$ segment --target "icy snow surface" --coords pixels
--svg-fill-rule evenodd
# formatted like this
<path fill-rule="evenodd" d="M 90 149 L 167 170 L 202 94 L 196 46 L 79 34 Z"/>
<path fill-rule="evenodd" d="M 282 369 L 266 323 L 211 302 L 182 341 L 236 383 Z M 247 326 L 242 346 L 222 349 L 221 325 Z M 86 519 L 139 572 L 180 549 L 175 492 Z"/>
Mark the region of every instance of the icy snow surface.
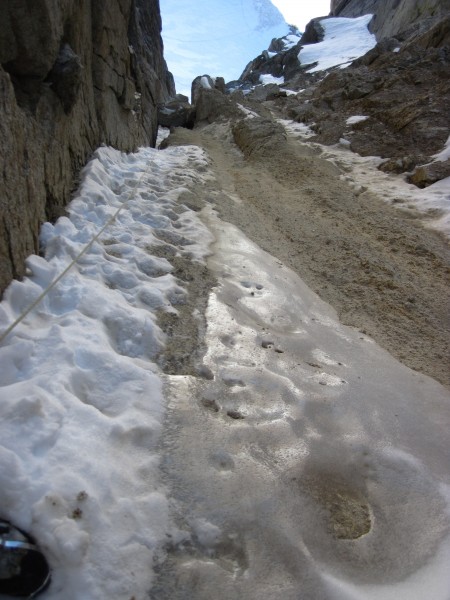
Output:
<path fill-rule="evenodd" d="M 198 147 L 186 146 L 159 151 L 147 148 L 129 156 L 101 147 L 84 171 L 81 188 L 69 207 L 69 216 L 42 227 L 41 239 L 46 257 L 30 256 L 27 277 L 10 285 L 0 306 L 0 332 L 15 320 L 115 215 L 100 237 L 41 302 L 0 344 L 0 514 L 36 536 L 54 571 L 51 587 L 40 596 L 45 600 L 147 600 L 154 577 L 151 567 L 169 533 L 177 535 L 169 508 L 169 490 L 159 480 L 160 445 L 165 406 L 162 383 L 166 381 L 193 428 L 182 426 L 176 446 L 180 459 L 168 471 L 179 471 L 196 494 L 187 498 L 192 533 L 207 560 L 189 560 L 184 566 L 211 583 L 209 599 L 254 598 L 284 600 L 283 590 L 307 589 L 327 600 L 448 600 L 450 549 L 448 534 L 450 401 L 448 391 L 434 381 L 402 366 L 366 336 L 339 323 L 333 310 L 323 302 L 289 269 L 247 239 L 239 230 L 221 221 L 209 206 L 199 216 L 183 204 L 183 193 L 212 181 L 206 157 Z M 208 304 L 205 361 L 215 379 L 162 375 L 155 361 L 166 340 L 157 323 L 157 311 L 175 312 L 187 294 L 171 273 L 172 265 L 152 249 L 168 243 L 174 252 L 208 264 L 219 279 Z M 366 505 L 371 529 L 353 540 L 333 538 L 323 520 L 329 502 L 339 503 L 344 500 L 359 514 L 355 502 Z M 200 409 L 197 385 L 205 398 L 220 407 L 217 417 L 196 419 Z M 219 548 L 231 548 L 221 564 L 214 561 Z M 242 552 L 232 559 L 240 539 L 250 560 Z M 303 568 L 288 571 L 293 559 Z"/>
<path fill-rule="evenodd" d="M 203 217 L 216 238 L 209 264 L 221 283 L 211 294 L 207 312 L 208 323 L 206 364 L 214 374 L 214 381 L 198 382 L 183 376 L 172 382 L 171 393 L 180 420 L 176 448 L 168 463 L 182 497 L 176 499 L 176 513 L 191 525 L 205 557 L 180 554 L 179 568 L 169 581 L 197 582 L 187 589 L 186 597 L 221 600 L 281 600 L 302 597 L 310 599 L 338 600 L 448 600 L 450 588 L 448 565 L 450 561 L 448 427 L 450 416 L 449 392 L 435 382 L 402 366 L 365 335 L 338 322 L 335 312 L 318 298 L 294 273 L 245 237 L 240 230 L 218 219 L 212 208 L 206 208 Z M 370 524 L 360 534 L 335 536 L 329 532 L 354 522 L 362 507 Z M 186 488 L 197 501 L 186 498 Z"/>
<path fill-rule="evenodd" d="M 373 15 L 369 14 L 356 18 L 332 18 L 320 21 L 325 33 L 324 41 L 304 46 L 298 56 L 302 65 L 307 65 L 318 62 L 317 66 L 310 68 L 308 72 L 315 72 L 328 69 L 337 66 L 346 66 L 358 57 L 363 55 L 376 45 L 376 37 L 368 31 L 368 25 Z"/>

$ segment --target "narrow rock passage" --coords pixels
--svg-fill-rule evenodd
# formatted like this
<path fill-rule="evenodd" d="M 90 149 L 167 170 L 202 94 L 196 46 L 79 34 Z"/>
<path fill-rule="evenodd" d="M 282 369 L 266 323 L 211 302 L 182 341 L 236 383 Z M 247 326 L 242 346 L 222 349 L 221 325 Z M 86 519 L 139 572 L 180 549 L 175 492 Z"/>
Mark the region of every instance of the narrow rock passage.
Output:
<path fill-rule="evenodd" d="M 301 218 L 290 229 L 282 200 L 294 206 L 298 199 L 294 189 L 289 190 L 258 165 L 248 165 L 232 143 L 226 125 L 215 126 L 192 132 L 178 131 L 175 139 L 182 143 L 195 140 L 208 149 L 216 182 L 211 179 L 198 193 L 212 202 L 199 214 L 215 239 L 208 265 L 217 284 L 212 290 L 207 307 L 204 364 L 210 378 L 169 374 L 166 387 L 169 403 L 163 447 L 162 474 L 170 495 L 173 526 L 157 566 L 157 580 L 150 595 L 153 600 L 385 600 L 396 599 L 421 600 L 432 592 L 434 600 L 446 600 L 450 586 L 447 569 L 450 553 L 448 532 L 450 404 L 448 390 L 435 381 L 402 365 L 363 332 L 340 324 L 333 308 L 323 302 L 289 267 L 306 264 L 314 281 L 314 261 L 303 258 L 303 245 L 289 239 L 298 229 L 310 245 L 315 238 Z M 303 164 L 332 179 L 328 191 L 335 185 L 341 198 L 350 192 L 339 185 L 335 167 L 317 158 L 311 148 L 302 148 Z M 371 238 L 368 229 L 361 237 L 369 254 Z M 430 235 L 440 249 L 446 247 L 437 235 Z M 283 233 L 276 216 L 281 215 L 288 231 Z M 323 233 L 320 229 L 315 248 L 319 248 Z M 378 321 L 384 315 L 378 305 Z M 258 246 L 241 231 L 258 241 Z"/>

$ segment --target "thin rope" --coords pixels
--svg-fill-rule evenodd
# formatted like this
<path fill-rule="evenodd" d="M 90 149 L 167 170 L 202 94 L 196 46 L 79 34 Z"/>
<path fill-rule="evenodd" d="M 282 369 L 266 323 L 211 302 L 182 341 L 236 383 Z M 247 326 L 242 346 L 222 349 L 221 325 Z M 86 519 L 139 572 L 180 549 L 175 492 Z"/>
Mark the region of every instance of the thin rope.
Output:
<path fill-rule="evenodd" d="M 117 210 L 106 222 L 96 234 L 69 264 L 50 284 L 26 310 L 3 332 L 0 335 L 0 345 L 5 339 L 46 296 L 79 260 L 90 248 L 112 222 L 116 219 L 120 212 L 130 201 L 135 195 L 138 186 L 148 172 L 152 163 L 150 161 L 135 184 L 130 190 L 126 198 L 122 203 Z"/>

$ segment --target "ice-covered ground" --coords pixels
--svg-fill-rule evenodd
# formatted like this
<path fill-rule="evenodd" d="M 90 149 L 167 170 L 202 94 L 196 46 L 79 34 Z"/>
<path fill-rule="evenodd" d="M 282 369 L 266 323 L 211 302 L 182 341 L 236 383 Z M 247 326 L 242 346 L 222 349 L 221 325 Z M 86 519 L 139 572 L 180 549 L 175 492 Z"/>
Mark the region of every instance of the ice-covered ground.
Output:
<path fill-rule="evenodd" d="M 145 600 L 155 579 L 151 562 L 158 557 L 168 534 L 183 538 L 173 521 L 171 491 L 160 481 L 161 437 L 166 404 L 163 382 L 169 382 L 176 409 L 192 420 L 180 429 L 170 471 L 177 472 L 187 487 L 177 490 L 190 510 L 192 537 L 204 553 L 183 563 L 204 587 L 195 599 L 287 599 L 299 587 L 328 600 L 424 600 L 449 600 L 449 462 L 450 400 L 448 391 L 434 381 L 402 366 L 363 334 L 340 325 L 333 310 L 318 299 L 288 268 L 250 242 L 239 230 L 221 222 L 210 206 L 199 215 L 182 203 L 187 190 L 197 191 L 213 181 L 206 157 L 198 147 L 184 146 L 159 151 L 147 148 L 129 156 L 101 147 L 84 171 L 81 189 L 69 207 L 69 216 L 42 227 L 41 239 L 45 257 L 29 257 L 27 278 L 11 283 L 0 306 L 0 337 L 45 292 L 43 299 L 0 341 L 0 514 L 35 536 L 52 566 L 53 580 L 42 600 Z M 161 246 L 194 261 L 207 261 L 219 280 L 208 305 L 205 362 L 215 379 L 163 375 L 155 362 L 166 341 L 156 319 L 160 311 L 175 312 L 187 293 L 172 274 L 172 266 L 157 249 Z M 50 290 L 49 285 L 77 258 L 76 262 Z"/>
<path fill-rule="evenodd" d="M 293 600 L 300 597 L 310 600 L 447 600 L 450 596 L 450 539 L 448 530 L 450 511 L 448 424 L 450 417 L 450 393 L 434 381 L 404 367 L 363 333 L 340 324 L 333 309 L 318 298 L 291 270 L 245 237 L 239 229 L 218 219 L 209 207 L 203 216 L 216 238 L 209 264 L 221 282 L 209 299 L 206 364 L 214 374 L 214 380 L 201 382 L 181 376 L 172 383 L 172 409 L 179 421 L 176 446 L 168 461 L 179 495 L 175 498 L 174 511 L 183 525 L 175 537 L 182 540 L 176 551 L 176 569 L 168 580 L 184 582 L 186 597 L 202 600 Z M 174 598 L 176 585 L 162 598 Z M 194 555 L 188 548 L 191 542 L 198 548 Z"/>

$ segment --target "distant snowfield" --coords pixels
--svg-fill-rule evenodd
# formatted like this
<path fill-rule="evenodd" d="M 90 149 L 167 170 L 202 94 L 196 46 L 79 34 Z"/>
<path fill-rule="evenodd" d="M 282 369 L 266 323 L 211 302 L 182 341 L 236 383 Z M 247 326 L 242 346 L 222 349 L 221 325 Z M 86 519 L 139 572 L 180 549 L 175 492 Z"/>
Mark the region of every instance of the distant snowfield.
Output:
<path fill-rule="evenodd" d="M 308 72 L 316 72 L 338 66 L 345 67 L 358 57 L 363 55 L 376 45 L 376 37 L 368 31 L 368 27 L 373 15 L 369 14 L 356 18 L 345 18 L 341 17 L 326 19 L 319 21 L 325 32 L 324 41 L 304 46 L 299 53 L 298 57 L 302 65 L 309 65 L 317 62 L 318 64 L 309 69 Z"/>
<path fill-rule="evenodd" d="M 209 206 L 200 215 L 185 207 L 179 197 L 211 180 L 206 155 L 196 146 L 183 146 L 160 151 L 146 148 L 129 155 L 101 147 L 84 171 L 79 192 L 68 208 L 69 216 L 42 227 L 41 238 L 46 257 L 29 257 L 27 277 L 10 285 L 0 306 L 0 336 L 102 230 L 99 238 L 25 319 L 0 344 L 0 514 L 35 536 L 52 566 L 53 580 L 42 600 L 146 600 L 155 576 L 150 565 L 161 555 L 168 534 L 179 534 L 170 514 L 170 490 L 160 482 L 161 439 L 166 408 L 164 382 L 178 392 L 180 404 L 194 417 L 200 405 L 192 391 L 198 383 L 194 377 L 163 376 L 155 362 L 166 341 L 157 321 L 158 311 L 174 312 L 186 298 L 168 260 L 159 257 L 154 247 L 169 243 L 173 252 L 210 265 L 219 280 L 208 305 L 205 364 L 212 370 L 215 380 L 202 382 L 204 398 L 217 401 L 224 411 L 237 411 L 244 419 L 224 416 L 183 430 L 179 450 L 186 463 L 175 464 L 203 498 L 194 503 L 193 531 L 207 558 L 197 573 L 211 579 L 212 598 L 228 600 L 238 585 L 259 589 L 263 600 L 267 567 L 263 553 L 290 564 L 290 553 L 303 557 L 301 580 L 330 600 L 424 600 L 448 600 L 450 474 L 448 456 L 450 437 L 450 399 L 448 391 L 434 381 L 404 367 L 359 331 L 342 326 L 331 308 L 319 300 L 293 272 L 251 242 L 237 229 L 221 221 Z M 336 487 L 335 501 L 342 499 L 341 485 L 350 486 L 350 505 L 363 494 L 372 530 L 351 541 L 335 539 L 324 529 L 319 496 L 300 494 L 291 474 L 319 479 L 331 469 Z M 238 528 L 225 539 L 247 539 L 251 559 L 234 571 L 212 564 L 219 538 L 229 520 Z M 233 469 L 212 466 L 210 456 L 220 465 L 234 464 Z M 361 559 L 368 569 L 362 578 L 358 563 Z"/>

